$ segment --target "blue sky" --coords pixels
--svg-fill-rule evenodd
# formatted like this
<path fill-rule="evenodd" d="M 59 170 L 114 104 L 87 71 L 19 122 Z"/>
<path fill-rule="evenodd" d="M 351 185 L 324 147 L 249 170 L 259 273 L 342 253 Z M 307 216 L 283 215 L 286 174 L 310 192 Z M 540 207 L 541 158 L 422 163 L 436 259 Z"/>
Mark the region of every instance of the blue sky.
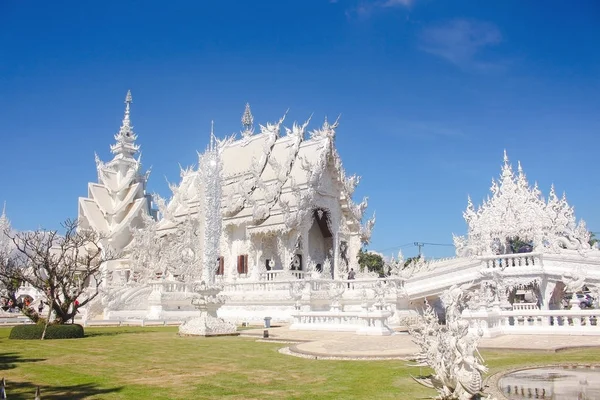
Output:
<path fill-rule="evenodd" d="M 142 147 L 144 166 L 153 168 L 148 191 L 168 195 L 167 181 L 178 182 L 179 167 L 196 163 L 196 151 L 206 148 L 212 119 L 219 137 L 238 131 L 245 102 L 250 102 L 257 123 L 276 120 L 290 107 L 287 122 L 303 121 L 314 112 L 312 127 L 318 127 L 325 116 L 342 115 L 336 141 L 347 171 L 363 176 L 355 197 L 370 196 L 369 213 L 376 210 L 378 219 L 370 248 L 391 254 L 401 245 L 417 241 L 450 244 L 452 233 L 463 234 L 466 228 L 461 216 L 469 193 L 477 204 L 487 196 L 491 178 L 499 174 L 504 148 L 515 165 L 520 160 L 531 182 L 537 181 L 546 195 L 551 184 L 566 194 L 578 217 L 586 220 L 591 231 L 600 231 L 598 164 L 600 125 L 600 4 L 596 1 L 490 2 L 425 0 L 184 1 L 146 1 L 60 2 L 0 0 L 0 201 L 7 201 L 7 212 L 16 229 L 57 228 L 63 219 L 77 216 L 77 197 L 87 195 L 87 182 L 96 180 L 94 150 L 105 160 L 110 159 L 109 146 L 121 123 L 126 89 L 133 90 L 132 119 Z M 425 246 L 426 256 L 452 256 L 452 247 Z M 406 256 L 417 254 L 414 245 L 403 248 Z"/>

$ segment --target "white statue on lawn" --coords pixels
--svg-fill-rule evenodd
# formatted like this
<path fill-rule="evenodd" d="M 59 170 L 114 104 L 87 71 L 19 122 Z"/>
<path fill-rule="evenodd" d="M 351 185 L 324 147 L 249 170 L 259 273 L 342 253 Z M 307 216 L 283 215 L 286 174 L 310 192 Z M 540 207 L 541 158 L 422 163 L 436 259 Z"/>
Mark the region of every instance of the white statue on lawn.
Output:
<path fill-rule="evenodd" d="M 200 284 L 195 286 L 194 290 L 196 294 L 191 303 L 200 310 L 200 315 L 185 321 L 179 328 L 179 335 L 204 336 L 231 335 L 236 334 L 237 329 L 235 325 L 217 317 L 217 310 L 224 303 L 225 298 L 219 294 L 222 290 L 221 286 L 215 284 L 215 273 L 218 266 L 219 244 L 222 226 L 221 215 L 221 172 L 222 166 L 220 154 L 222 148 L 221 142 L 217 141 L 211 131 L 211 143 L 209 148 L 200 160 L 201 172 L 205 190 L 203 221 L 204 229 L 204 245 L 202 257 L 202 268 L 201 275 L 203 279 Z"/>
<path fill-rule="evenodd" d="M 428 377 L 413 378 L 425 386 L 438 390 L 438 400 L 469 400 L 477 398 L 481 395 L 483 388 L 483 380 L 482 375 L 488 371 L 477 349 L 479 335 L 469 329 L 469 322 L 461 317 L 462 310 L 465 306 L 468 295 L 465 288 L 454 285 L 442 294 L 441 298 L 446 311 L 446 325 L 441 325 L 436 314 L 431 306 L 427 303 L 424 313 L 410 330 L 414 342 L 420 347 L 420 351 L 415 356 L 416 366 L 427 366 L 433 369 L 433 374 Z"/>

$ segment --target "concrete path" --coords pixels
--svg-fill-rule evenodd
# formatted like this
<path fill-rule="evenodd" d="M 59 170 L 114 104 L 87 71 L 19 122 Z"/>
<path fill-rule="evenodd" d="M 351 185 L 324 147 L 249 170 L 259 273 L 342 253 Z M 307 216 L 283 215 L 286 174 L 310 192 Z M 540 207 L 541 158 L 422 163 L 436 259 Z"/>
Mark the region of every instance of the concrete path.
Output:
<path fill-rule="evenodd" d="M 266 340 L 273 341 L 291 342 L 290 347 L 290 352 L 307 357 L 324 358 L 359 359 L 389 359 L 400 358 L 405 359 L 415 353 L 418 349 L 406 332 L 399 332 L 391 336 L 363 336 L 345 332 L 303 331 L 290 331 L 287 325 L 268 328 L 269 338 Z M 491 350 L 538 351 L 549 351 L 554 352 L 568 348 L 587 347 L 600 347 L 600 336 L 595 336 L 506 335 L 490 339 L 481 339 L 479 348 Z M 265 328 L 253 328 L 241 332 L 241 336 L 263 338 Z"/>

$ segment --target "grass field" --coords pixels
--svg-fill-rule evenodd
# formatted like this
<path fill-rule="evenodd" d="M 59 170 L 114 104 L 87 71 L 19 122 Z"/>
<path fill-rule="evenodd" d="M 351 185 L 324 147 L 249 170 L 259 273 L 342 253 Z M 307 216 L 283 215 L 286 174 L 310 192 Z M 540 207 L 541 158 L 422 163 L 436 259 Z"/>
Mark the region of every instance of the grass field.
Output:
<path fill-rule="evenodd" d="M 43 400 L 54 399 L 313 399 L 412 399 L 425 398 L 434 393 L 413 382 L 410 376 L 420 374 L 419 368 L 409 367 L 402 361 L 330 361 L 303 359 L 279 354 L 278 350 L 283 344 L 257 342 L 253 339 L 237 337 L 204 338 L 196 337 L 177 337 L 177 327 L 162 328 L 88 328 L 84 339 L 36 341 L 7 340 L 10 328 L 0 328 L 0 377 L 6 377 L 9 399 L 33 399 L 36 385 L 41 387 Z M 492 373 L 500 369 L 535 363 L 576 361 L 591 362 L 600 360 L 600 349 L 587 349 L 552 353 L 483 352 Z"/>

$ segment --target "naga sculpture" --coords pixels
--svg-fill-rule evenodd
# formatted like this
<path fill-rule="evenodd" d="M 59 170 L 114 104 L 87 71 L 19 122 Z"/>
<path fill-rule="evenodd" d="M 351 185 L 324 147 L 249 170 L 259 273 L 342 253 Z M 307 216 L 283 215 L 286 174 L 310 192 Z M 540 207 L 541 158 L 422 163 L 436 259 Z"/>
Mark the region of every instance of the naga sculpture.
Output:
<path fill-rule="evenodd" d="M 461 314 L 470 295 L 466 290 L 468 285 L 459 286 L 455 285 L 443 293 L 442 298 L 446 313 L 446 325 L 441 325 L 436 314 L 428 302 L 423 314 L 410 329 L 413 340 L 421 349 L 415 356 L 415 366 L 427 366 L 433 369 L 433 374 L 427 377 L 412 377 L 419 383 L 427 387 L 435 389 L 439 394 L 437 399 L 444 400 L 472 400 L 480 397 L 483 389 L 483 380 L 482 375 L 487 372 L 487 367 L 483 364 L 483 360 L 477 349 L 480 333 L 471 331 L 468 321 L 462 319 Z"/>

